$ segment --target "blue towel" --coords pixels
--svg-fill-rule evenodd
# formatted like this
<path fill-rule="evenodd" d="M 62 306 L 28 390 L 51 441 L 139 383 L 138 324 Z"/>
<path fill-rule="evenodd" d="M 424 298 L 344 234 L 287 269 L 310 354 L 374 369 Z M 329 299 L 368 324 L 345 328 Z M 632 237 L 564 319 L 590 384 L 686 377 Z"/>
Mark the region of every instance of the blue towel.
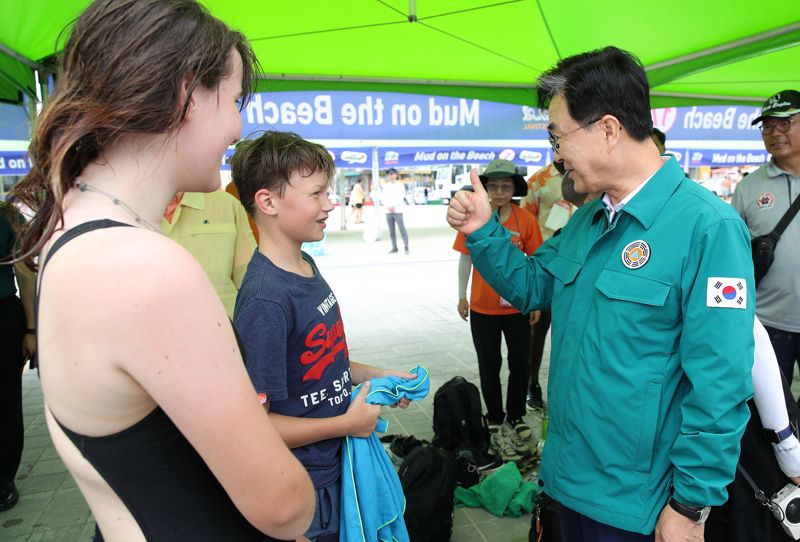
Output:
<path fill-rule="evenodd" d="M 340 542 L 408 542 L 409 538 L 403 518 L 405 507 L 405 499 L 399 478 L 391 461 L 377 436 L 376 431 L 383 432 L 389 427 L 385 419 L 380 418 L 375 432 L 366 438 L 346 436 L 343 443 Z M 404 397 L 413 400 L 423 399 L 429 393 L 430 383 L 427 370 L 420 365 L 409 372 L 419 375 L 414 379 L 406 379 L 395 376 L 373 379 L 366 400 L 369 404 L 389 405 L 394 404 Z M 361 389 L 360 385 L 353 389 L 352 397 L 356 396 Z"/>

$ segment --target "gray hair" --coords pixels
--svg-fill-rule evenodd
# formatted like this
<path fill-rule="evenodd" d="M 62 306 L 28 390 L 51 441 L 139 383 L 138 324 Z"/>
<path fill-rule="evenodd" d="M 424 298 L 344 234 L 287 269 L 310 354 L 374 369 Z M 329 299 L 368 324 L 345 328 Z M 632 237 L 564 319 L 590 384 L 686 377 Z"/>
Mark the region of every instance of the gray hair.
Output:
<path fill-rule="evenodd" d="M 536 84 L 538 95 L 538 105 L 540 109 L 544 109 L 548 107 L 550 102 L 555 96 L 564 92 L 568 85 L 567 79 L 565 75 L 558 73 L 554 73 L 552 71 L 543 73 L 537 80 Z"/>

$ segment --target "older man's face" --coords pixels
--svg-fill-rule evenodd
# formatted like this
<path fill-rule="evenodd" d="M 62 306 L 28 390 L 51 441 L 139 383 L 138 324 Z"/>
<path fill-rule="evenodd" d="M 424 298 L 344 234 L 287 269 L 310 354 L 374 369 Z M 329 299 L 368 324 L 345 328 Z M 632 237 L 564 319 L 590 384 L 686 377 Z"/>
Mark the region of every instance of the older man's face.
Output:
<path fill-rule="evenodd" d="M 800 114 L 787 118 L 768 117 L 763 120 L 761 129 L 762 135 L 766 150 L 773 156 L 778 163 L 784 159 L 800 156 Z"/>
<path fill-rule="evenodd" d="M 589 193 L 606 190 L 606 186 L 598 186 L 596 175 L 598 161 L 602 161 L 603 154 L 601 133 L 592 130 L 594 122 L 580 123 L 573 119 L 569 112 L 567 102 L 561 94 L 555 96 L 551 102 L 549 109 L 550 124 L 548 128 L 550 132 L 554 155 L 554 160 L 562 162 L 563 166 L 575 185 L 575 189 L 580 193 Z"/>

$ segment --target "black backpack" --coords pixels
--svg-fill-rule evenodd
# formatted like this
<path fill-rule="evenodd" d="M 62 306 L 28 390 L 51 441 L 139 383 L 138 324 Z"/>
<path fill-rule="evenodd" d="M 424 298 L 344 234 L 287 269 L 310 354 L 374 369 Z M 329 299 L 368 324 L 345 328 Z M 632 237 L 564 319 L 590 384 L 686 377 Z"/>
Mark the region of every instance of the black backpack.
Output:
<path fill-rule="evenodd" d="M 454 495 L 456 484 L 456 467 L 452 454 L 435 446 L 422 445 L 412 449 L 399 468 L 398 473 L 406 500 L 404 518 L 411 542 L 445 542 L 450 540 L 453 522 L 454 504 Z"/>
<path fill-rule="evenodd" d="M 457 376 L 443 384 L 436 392 L 434 396 L 434 404 L 433 427 L 434 431 L 433 444 L 451 451 L 466 448 L 476 451 L 479 455 L 486 456 L 489 449 L 489 434 L 488 427 L 482 413 L 481 397 L 477 387 L 462 377 Z"/>

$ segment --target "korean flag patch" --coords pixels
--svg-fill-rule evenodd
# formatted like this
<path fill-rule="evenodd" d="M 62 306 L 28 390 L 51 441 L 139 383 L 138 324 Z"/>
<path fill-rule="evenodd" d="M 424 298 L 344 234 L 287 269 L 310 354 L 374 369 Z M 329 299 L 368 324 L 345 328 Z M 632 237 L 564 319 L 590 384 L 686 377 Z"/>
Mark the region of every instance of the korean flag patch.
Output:
<path fill-rule="evenodd" d="M 747 306 L 747 285 L 745 279 L 741 278 L 717 277 L 709 277 L 707 284 L 707 307 L 714 307 L 745 309 Z"/>

